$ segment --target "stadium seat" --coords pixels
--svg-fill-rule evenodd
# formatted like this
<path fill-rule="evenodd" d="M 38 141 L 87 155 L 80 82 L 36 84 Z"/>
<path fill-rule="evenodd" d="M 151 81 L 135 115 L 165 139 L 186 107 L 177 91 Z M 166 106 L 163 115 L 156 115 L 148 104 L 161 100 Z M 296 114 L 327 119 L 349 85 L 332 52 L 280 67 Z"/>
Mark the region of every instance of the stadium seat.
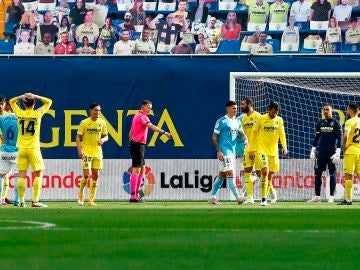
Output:
<path fill-rule="evenodd" d="M 360 43 L 355 43 L 357 44 L 343 44 L 342 51 L 340 52 L 347 53 L 359 53 L 360 51 Z"/>
<path fill-rule="evenodd" d="M 336 53 L 341 53 L 343 48 L 343 46 L 342 42 L 334 42 L 332 43 L 331 43 L 333 47 L 333 52 Z"/>
<path fill-rule="evenodd" d="M 295 22 L 294 25 L 295 26 L 299 27 L 299 31 L 308 31 L 309 29 L 309 22 Z"/>
<path fill-rule="evenodd" d="M 219 46 L 217 52 L 217 54 L 224 54 L 239 53 L 240 51 L 240 40 L 222 40 L 221 42 L 220 40 Z"/>
<path fill-rule="evenodd" d="M 0 41 L 0 54 L 13 54 L 14 50 L 14 43 L 13 39 L 3 39 L 1 40 Z"/>
<path fill-rule="evenodd" d="M 11 22 L 9 22 L 5 24 L 5 28 L 3 34 L 6 36 L 10 36 L 14 34 L 13 28 L 14 24 Z"/>
<path fill-rule="evenodd" d="M 280 51 L 280 44 L 279 40 L 275 39 L 267 39 L 266 42 L 272 45 L 273 49 L 273 53 L 279 53 Z"/>

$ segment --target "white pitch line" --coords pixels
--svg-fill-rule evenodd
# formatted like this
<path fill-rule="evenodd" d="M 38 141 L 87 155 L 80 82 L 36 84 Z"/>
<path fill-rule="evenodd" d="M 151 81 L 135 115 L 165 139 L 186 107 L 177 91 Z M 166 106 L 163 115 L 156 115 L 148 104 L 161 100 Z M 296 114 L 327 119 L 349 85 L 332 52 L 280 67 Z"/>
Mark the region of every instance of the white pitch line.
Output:
<path fill-rule="evenodd" d="M 216 228 L 75 228 L 59 227 L 55 227 L 50 229 L 56 231 L 79 231 L 110 232 L 169 232 L 220 232 L 243 233 L 253 232 L 276 233 L 298 233 L 321 234 L 323 233 L 328 234 L 337 234 L 340 232 L 336 230 L 296 230 L 288 229 L 280 230 L 282 229 L 276 230 L 271 229 L 269 230 L 264 230 L 244 229 L 240 229 L 222 228 L 224 229 Z M 360 234 L 360 229 L 359 231 L 353 230 L 343 231 L 351 234 Z"/>
<path fill-rule="evenodd" d="M 15 220 L 0 220 L 0 224 L 3 223 L 27 224 L 34 225 L 36 226 L 5 226 L 7 227 L 0 226 L 0 230 L 45 230 L 52 229 L 56 227 L 56 224 L 52 223 L 44 222 L 31 221 Z"/>

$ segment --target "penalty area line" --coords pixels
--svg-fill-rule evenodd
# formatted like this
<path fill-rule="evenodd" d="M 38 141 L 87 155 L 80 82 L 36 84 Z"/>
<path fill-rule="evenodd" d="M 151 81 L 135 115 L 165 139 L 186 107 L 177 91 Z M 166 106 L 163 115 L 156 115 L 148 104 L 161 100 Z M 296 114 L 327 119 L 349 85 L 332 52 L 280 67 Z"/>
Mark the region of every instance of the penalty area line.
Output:
<path fill-rule="evenodd" d="M 30 221 L 20 220 L 4 220 L 0 219 L 0 227 L 0 231 L 3 230 L 45 230 L 52 229 L 56 227 L 56 224 L 47 222 Z M 9 226 L 1 226 L 2 223 L 18 224 L 22 224 L 29 225 L 31 226 L 15 226 L 17 225 Z"/>

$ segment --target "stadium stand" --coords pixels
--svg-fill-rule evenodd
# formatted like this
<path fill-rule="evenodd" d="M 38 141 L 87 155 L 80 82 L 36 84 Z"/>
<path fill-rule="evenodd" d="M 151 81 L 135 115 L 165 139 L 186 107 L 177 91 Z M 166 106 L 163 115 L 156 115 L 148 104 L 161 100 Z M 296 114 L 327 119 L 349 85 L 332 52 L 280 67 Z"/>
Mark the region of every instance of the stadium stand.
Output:
<path fill-rule="evenodd" d="M 227 2 L 212 0 L 188 0 L 185 14 L 190 26 L 187 31 L 191 32 L 194 36 L 196 43 L 198 44 L 197 34 L 203 33 L 207 44 L 213 43 L 206 31 L 210 19 L 214 17 L 218 19 L 216 28 L 220 30 L 226 28 L 220 26 L 225 23 L 229 12 L 235 9 L 237 19 L 237 23 L 241 26 L 241 32 L 238 40 L 226 42 L 220 41 L 218 49 L 210 47 L 212 52 L 219 54 L 224 53 L 248 53 L 248 50 L 240 50 L 240 42 L 244 35 L 251 35 L 255 31 L 248 31 L 249 9 L 250 2 L 256 5 L 255 0 L 247 1 Z M 133 3 L 123 4 L 130 1 L 116 0 L 106 0 L 88 1 L 84 1 L 86 8 L 94 10 L 94 19 L 101 30 L 105 22 L 106 14 L 100 14 L 96 13 L 107 11 L 107 16 L 113 20 L 112 23 L 115 30 L 116 39 L 109 40 L 106 44 L 108 52 L 111 53 L 113 49 L 113 45 L 120 35 L 121 31 L 125 12 L 133 10 Z M 147 18 L 148 17 L 154 20 L 154 24 L 164 23 L 166 15 L 173 13 L 176 18 L 180 18 L 178 6 L 178 2 L 167 3 L 153 2 L 136 1 L 139 6 L 136 12 L 137 20 L 136 30 L 131 33 L 130 40 L 141 39 L 142 20 L 147 28 L 152 23 L 143 18 L 145 13 Z M 341 42 L 336 44 L 334 53 L 359 53 L 360 31 L 360 6 L 352 6 L 350 18 L 352 22 L 346 20 L 338 24 L 342 31 Z M 54 17 L 53 22 L 58 27 L 62 17 L 69 15 L 69 10 L 74 10 L 75 6 L 74 2 L 69 3 L 65 0 L 60 0 L 56 2 L 56 7 L 51 3 L 44 5 L 40 0 L 39 11 L 33 10 L 38 25 L 42 24 L 46 8 L 50 7 Z M 312 29 L 310 27 L 310 21 L 296 21 L 295 26 L 299 27 L 300 41 L 300 53 L 314 53 L 316 50 L 303 47 L 305 37 L 309 35 L 318 35 L 323 39 L 325 39 L 327 25 L 323 22 L 319 22 L 311 21 Z M 3 9 L 6 13 L 6 17 L 2 33 L 6 40 L 10 40 L 15 38 L 13 29 L 14 21 L 9 20 L 11 11 L 11 1 L 6 0 Z M 274 53 L 280 53 L 280 43 L 283 31 L 275 28 L 267 22 L 265 32 L 272 37 L 268 42 L 273 45 Z M 356 24 L 354 35 L 359 41 L 352 44 L 345 44 L 345 33 L 347 29 L 354 26 Z M 341 3 L 337 1 L 330 1 L 331 8 L 330 17 L 334 12 L 335 6 L 337 11 L 335 15 L 338 16 Z M 157 34 L 157 29 L 152 29 L 150 37 L 156 44 L 159 38 L 165 38 Z M 300 1 L 286 0 L 290 7 L 287 11 L 287 17 L 295 12 L 291 7 Z M 36 7 L 36 3 L 26 0 L 25 11 Z M 6 49 L 8 44 L 4 41 L 2 44 L 1 54 L 10 53 L 10 50 Z M 175 40 L 178 45 L 182 38 L 182 32 L 180 32 Z M 84 16 L 81 11 L 77 11 L 76 16 Z M 295 51 L 290 51 L 282 50 L 282 53 L 292 53 Z M 76 25 L 72 25 L 72 30 L 75 34 Z M 315 7 L 312 0 L 308 4 Z M 59 40 L 60 31 L 56 34 Z M 197 44 L 192 44 L 193 49 Z M 274 4 L 269 2 L 270 7 Z"/>

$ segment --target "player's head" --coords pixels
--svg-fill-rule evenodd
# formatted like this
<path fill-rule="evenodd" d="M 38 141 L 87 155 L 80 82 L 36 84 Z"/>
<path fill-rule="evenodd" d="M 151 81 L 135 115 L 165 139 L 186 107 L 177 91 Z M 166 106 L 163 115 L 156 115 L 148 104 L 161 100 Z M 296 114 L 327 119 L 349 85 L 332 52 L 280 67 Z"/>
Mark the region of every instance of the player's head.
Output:
<path fill-rule="evenodd" d="M 92 103 L 89 107 L 90 114 L 90 118 L 93 119 L 98 119 L 100 117 L 101 113 L 101 108 L 100 104 L 96 103 Z"/>
<path fill-rule="evenodd" d="M 231 100 L 226 103 L 226 107 L 227 115 L 230 117 L 234 117 L 236 115 L 237 111 L 237 105 L 235 101 L 234 101 Z"/>
<path fill-rule="evenodd" d="M 26 96 L 23 100 L 23 102 L 26 108 L 33 108 L 35 105 L 35 99 L 32 97 Z"/>
<path fill-rule="evenodd" d="M 149 100 L 143 100 L 141 103 L 141 110 L 144 114 L 148 115 L 151 112 L 152 108 L 152 102 Z"/>
<path fill-rule="evenodd" d="M 356 103 L 352 103 L 348 105 L 347 109 L 347 113 L 348 117 L 352 118 L 353 117 L 359 114 L 358 113 L 359 108 L 357 104 Z"/>
<path fill-rule="evenodd" d="M 275 118 L 278 114 L 279 110 L 279 106 L 277 102 L 272 101 L 268 106 L 268 113 L 271 118 Z"/>
<path fill-rule="evenodd" d="M 253 100 L 249 98 L 244 97 L 241 102 L 241 111 L 244 113 L 248 113 L 248 112 L 252 111 L 253 107 Z"/>
<path fill-rule="evenodd" d="M 329 103 L 324 103 L 323 106 L 323 112 L 325 119 L 329 119 L 332 118 L 332 105 Z"/>
<path fill-rule="evenodd" d="M 11 108 L 8 98 L 6 101 L 4 110 L 7 112 L 13 112 L 12 107 Z"/>
<path fill-rule="evenodd" d="M 0 93 L 0 112 L 1 114 L 4 110 L 6 105 L 6 99 L 4 95 Z"/>

